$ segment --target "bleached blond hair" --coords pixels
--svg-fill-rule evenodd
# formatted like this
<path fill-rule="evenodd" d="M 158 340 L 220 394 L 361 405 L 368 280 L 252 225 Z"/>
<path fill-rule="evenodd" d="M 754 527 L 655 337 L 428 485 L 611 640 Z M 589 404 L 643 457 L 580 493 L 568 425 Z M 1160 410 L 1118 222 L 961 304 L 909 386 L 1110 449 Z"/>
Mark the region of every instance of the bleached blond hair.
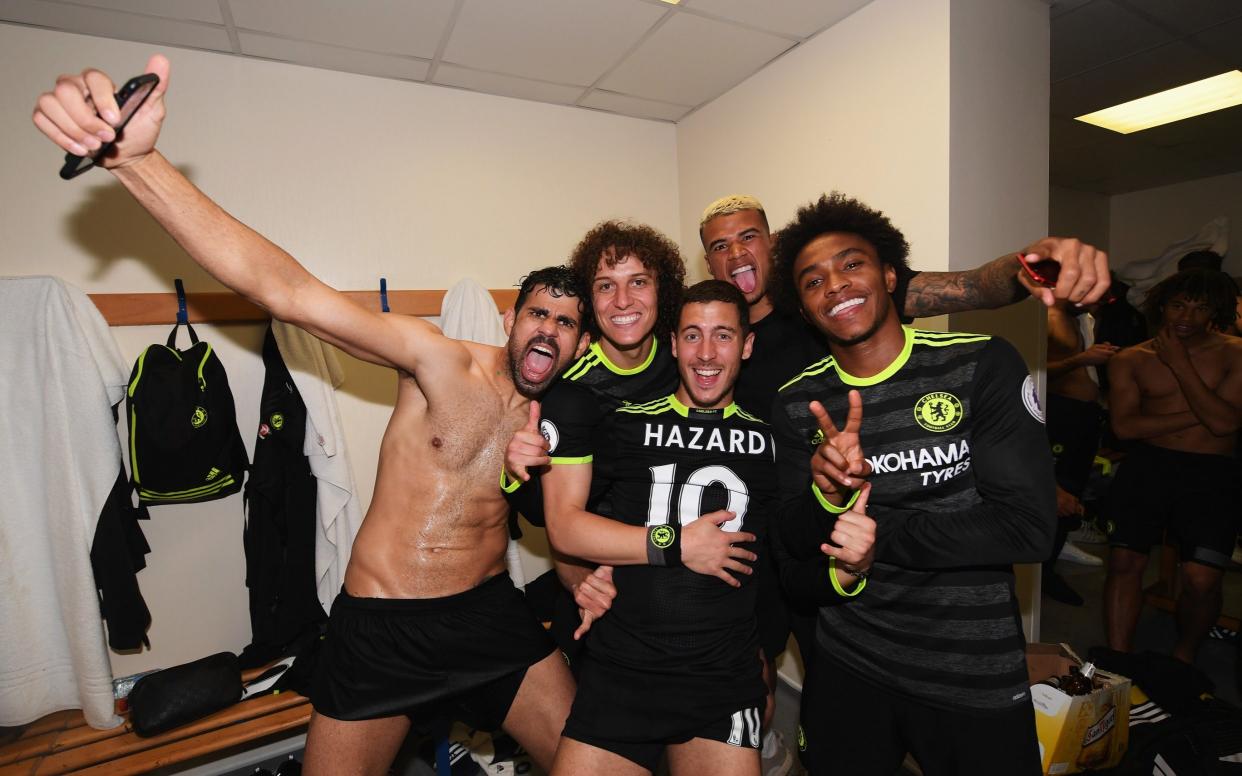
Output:
<path fill-rule="evenodd" d="M 715 218 L 749 210 L 757 211 L 763 219 L 765 227 L 768 226 L 766 214 L 762 204 L 757 198 L 747 195 L 734 194 L 719 198 L 707 206 L 700 219 L 700 237 L 702 238 L 703 229 L 708 222 Z"/>

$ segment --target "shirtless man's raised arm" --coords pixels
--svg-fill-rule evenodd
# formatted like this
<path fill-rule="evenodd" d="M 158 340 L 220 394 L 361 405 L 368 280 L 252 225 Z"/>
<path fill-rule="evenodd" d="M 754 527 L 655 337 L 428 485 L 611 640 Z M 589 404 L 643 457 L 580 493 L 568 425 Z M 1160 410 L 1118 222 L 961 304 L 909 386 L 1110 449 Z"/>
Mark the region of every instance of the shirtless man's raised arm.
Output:
<path fill-rule="evenodd" d="M 574 276 L 562 267 L 539 270 L 524 280 L 514 309 L 505 313 L 508 346 L 500 348 L 453 340 L 420 319 L 365 310 L 317 279 L 283 250 L 232 217 L 186 180 L 154 147 L 165 116 L 163 97 L 169 82 L 169 61 L 157 54 L 147 65 L 161 81 L 103 164 L 202 267 L 222 283 L 271 312 L 362 359 L 399 371 L 397 403 L 382 442 L 374 496 L 353 546 L 342 592 L 332 604 L 328 632 L 310 689 L 314 708 L 306 753 L 306 773 L 384 773 L 411 724 L 458 717 L 487 730 L 503 725 L 544 766 L 549 765 L 572 698 L 572 680 L 542 628 L 504 572 L 508 509 L 500 487 L 504 443 L 526 418 L 529 405 L 588 344 L 582 324 L 590 304 Z M 112 129 L 95 115 L 114 118 L 113 83 L 102 71 L 88 70 L 77 76 L 62 76 L 53 90 L 39 97 L 33 123 L 62 149 L 81 155 L 112 139 Z"/>

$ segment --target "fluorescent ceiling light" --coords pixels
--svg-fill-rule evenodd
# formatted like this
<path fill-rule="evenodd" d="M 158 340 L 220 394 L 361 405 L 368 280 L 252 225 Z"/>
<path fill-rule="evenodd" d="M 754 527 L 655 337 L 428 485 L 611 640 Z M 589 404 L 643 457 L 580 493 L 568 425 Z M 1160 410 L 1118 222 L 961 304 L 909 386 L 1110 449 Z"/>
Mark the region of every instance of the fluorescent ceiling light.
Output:
<path fill-rule="evenodd" d="M 1242 104 L 1242 71 L 1234 70 L 1075 118 L 1080 121 L 1125 134 L 1173 122 Z"/>

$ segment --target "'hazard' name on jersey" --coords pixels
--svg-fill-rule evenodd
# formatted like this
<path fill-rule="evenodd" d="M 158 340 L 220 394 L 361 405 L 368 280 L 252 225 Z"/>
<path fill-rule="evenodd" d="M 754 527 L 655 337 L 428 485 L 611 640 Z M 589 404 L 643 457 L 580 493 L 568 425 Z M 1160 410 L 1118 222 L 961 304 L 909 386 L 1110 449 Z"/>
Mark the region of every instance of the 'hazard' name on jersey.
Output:
<path fill-rule="evenodd" d="M 738 455 L 772 455 L 771 437 L 766 433 L 751 429 L 708 427 L 700 425 L 656 423 L 645 423 L 643 438 L 643 447 L 664 447 L 709 452 L 713 451 Z"/>

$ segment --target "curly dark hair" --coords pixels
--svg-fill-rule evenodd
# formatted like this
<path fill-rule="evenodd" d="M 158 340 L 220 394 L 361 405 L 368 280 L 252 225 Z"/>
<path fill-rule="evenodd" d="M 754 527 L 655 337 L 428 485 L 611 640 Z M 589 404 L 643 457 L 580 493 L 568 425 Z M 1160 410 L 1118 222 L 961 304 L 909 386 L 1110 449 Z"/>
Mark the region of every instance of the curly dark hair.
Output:
<path fill-rule="evenodd" d="M 1202 300 L 1209 306 L 1212 324 L 1219 329 L 1226 329 L 1237 321 L 1237 305 L 1238 286 L 1230 276 L 1223 272 L 1204 269 L 1187 269 L 1170 276 L 1149 290 L 1141 308 L 1152 331 L 1158 330 L 1163 324 L 1164 307 L 1176 296 L 1183 293 L 1189 299 L 1197 301 Z"/>
<path fill-rule="evenodd" d="M 794 220 L 779 231 L 772 242 L 773 272 L 769 280 L 768 295 L 778 309 L 795 314 L 800 310 L 800 299 L 793 273 L 795 261 L 802 250 L 816 238 L 827 233 L 842 232 L 856 235 L 866 240 L 874 247 L 881 262 L 892 266 L 901 274 L 908 271 L 909 246 L 904 236 L 881 211 L 872 209 L 858 200 L 835 191 L 799 209 Z"/>
<path fill-rule="evenodd" d="M 750 330 L 749 315 L 749 306 L 742 292 L 735 286 L 728 282 L 712 279 L 697 282 L 683 293 L 682 307 L 692 303 L 699 303 L 722 302 L 736 307 L 741 325 L 740 332 L 741 339 L 745 339 Z"/>
<path fill-rule="evenodd" d="M 519 280 L 519 290 L 514 306 L 515 312 L 520 312 L 529 294 L 544 287 L 552 297 L 566 296 L 577 299 L 581 325 L 583 330 L 593 324 L 593 311 L 590 295 L 581 282 L 579 276 L 567 267 L 558 265 L 546 267 L 533 271 Z"/>
<path fill-rule="evenodd" d="M 675 328 L 678 319 L 685 278 L 685 265 L 676 244 L 655 229 L 645 225 L 614 221 L 602 222 L 590 230 L 576 246 L 570 257 L 569 267 L 578 277 L 583 287 L 590 292 L 601 258 L 610 268 L 631 255 L 635 257 L 656 277 L 658 305 L 655 335 L 663 337 Z M 592 316 L 588 327 L 594 337 L 600 334 L 599 328 Z"/>

